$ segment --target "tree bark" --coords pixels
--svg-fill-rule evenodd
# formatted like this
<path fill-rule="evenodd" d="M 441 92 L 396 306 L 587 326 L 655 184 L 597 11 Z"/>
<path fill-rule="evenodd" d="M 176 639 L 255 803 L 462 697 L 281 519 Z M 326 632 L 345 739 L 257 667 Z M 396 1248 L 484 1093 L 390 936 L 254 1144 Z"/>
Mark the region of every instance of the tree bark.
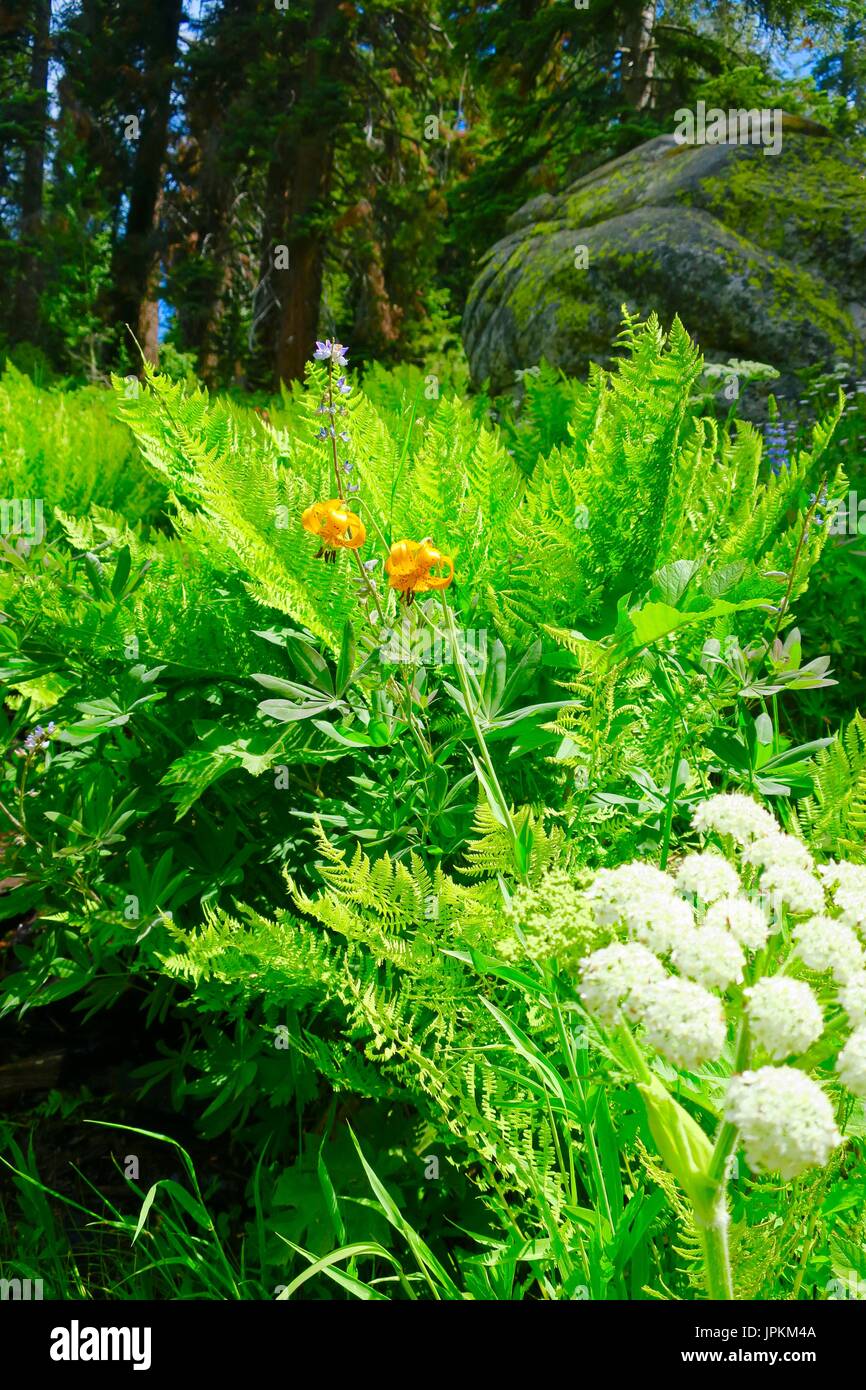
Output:
<path fill-rule="evenodd" d="M 153 44 L 149 58 L 147 102 L 136 147 L 124 235 L 115 252 L 113 274 L 115 286 L 115 317 L 122 324 L 128 324 L 137 335 L 144 333 L 144 341 L 138 338 L 148 361 L 158 361 L 158 335 L 157 328 L 160 267 L 159 215 L 179 30 L 182 12 L 182 0 L 164 0 L 153 12 Z"/>
<path fill-rule="evenodd" d="M 623 93 L 630 106 L 637 111 L 646 110 L 652 103 L 655 62 L 654 33 L 656 21 L 656 0 L 639 0 L 637 11 L 628 22 L 623 37 Z"/>
<path fill-rule="evenodd" d="M 254 321 L 251 335 L 263 338 L 277 382 L 302 378 L 305 364 L 311 355 L 318 323 L 324 264 L 325 234 L 315 217 L 330 189 L 335 145 L 327 121 L 322 120 L 316 98 L 324 83 L 339 82 L 344 63 L 341 40 L 335 31 L 340 6 L 337 0 L 314 0 L 302 67 L 297 76 L 297 104 L 303 114 L 288 119 L 276 143 L 268 172 L 260 279 L 253 306 Z M 280 260 L 288 255 L 288 268 L 280 268 Z"/>
<path fill-rule="evenodd" d="M 199 262 L 194 291 L 178 309 L 183 345 L 195 349 L 199 374 L 208 389 L 214 389 L 225 375 L 223 324 L 233 276 L 231 237 L 230 233 L 236 170 L 225 167 L 222 155 L 225 132 L 223 122 L 212 116 L 208 129 L 194 136 L 197 161 L 189 179 L 192 227 L 183 249 L 183 257 Z"/>
<path fill-rule="evenodd" d="M 20 251 L 12 326 L 13 333 L 19 341 L 37 341 L 39 336 L 39 317 L 42 276 L 40 236 L 42 230 L 44 198 L 44 169 L 46 149 L 48 110 L 47 86 L 50 36 L 50 0 L 33 0 L 32 23 L 32 45 L 29 79 L 27 127 L 28 133 L 24 149 L 19 221 Z"/>
<path fill-rule="evenodd" d="M 277 327 L 275 365 L 277 380 L 288 381 L 303 377 L 305 363 L 312 355 L 318 323 L 324 268 L 324 246 L 321 232 L 308 227 L 310 215 L 329 189 L 332 164 L 332 148 L 319 134 L 298 141 L 293 152 L 293 166 L 289 173 L 289 195 L 287 201 L 287 231 L 285 244 L 288 252 L 288 270 L 273 270 L 277 303 Z"/>

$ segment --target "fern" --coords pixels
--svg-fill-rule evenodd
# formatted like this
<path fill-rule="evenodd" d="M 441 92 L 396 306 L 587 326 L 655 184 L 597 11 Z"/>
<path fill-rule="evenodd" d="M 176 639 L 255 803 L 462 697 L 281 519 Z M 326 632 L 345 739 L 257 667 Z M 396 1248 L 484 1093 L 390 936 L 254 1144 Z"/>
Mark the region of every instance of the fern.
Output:
<path fill-rule="evenodd" d="M 505 828 L 494 815 L 486 801 L 477 806 L 472 836 L 465 849 L 467 864 L 460 871 L 468 876 L 488 878 L 498 874 L 508 878 L 514 875 L 514 861 L 511 841 Z M 567 861 L 564 830 L 555 824 L 549 831 L 545 829 L 541 817 L 527 807 L 518 817 L 518 829 L 528 824 L 531 848 L 527 878 L 529 883 L 536 885 L 550 867 Z"/>
<path fill-rule="evenodd" d="M 49 530 L 55 507 L 84 514 L 90 506 L 121 513 L 128 522 L 153 521 L 166 498 L 163 486 L 139 466 L 133 435 L 112 417 L 111 401 L 104 391 L 92 386 L 74 391 L 40 388 L 10 363 L 0 378 L 0 497 L 42 499 L 45 525 Z"/>
<path fill-rule="evenodd" d="M 853 862 L 866 863 L 866 719 L 857 712 L 846 728 L 837 735 L 830 746 L 819 751 L 813 775 L 813 793 L 801 801 L 792 811 L 792 820 L 798 831 L 818 849 Z"/>

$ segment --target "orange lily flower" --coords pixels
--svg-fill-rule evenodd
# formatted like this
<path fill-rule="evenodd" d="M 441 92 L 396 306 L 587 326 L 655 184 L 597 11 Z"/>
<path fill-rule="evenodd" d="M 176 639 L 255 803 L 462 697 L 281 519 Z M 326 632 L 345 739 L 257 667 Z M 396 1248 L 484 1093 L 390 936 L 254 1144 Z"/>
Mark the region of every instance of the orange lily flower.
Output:
<path fill-rule="evenodd" d="M 303 512 L 301 520 L 303 528 L 318 538 L 322 542 L 316 557 L 335 562 L 337 548 L 358 549 L 366 540 L 366 529 L 359 517 L 348 509 L 341 499 L 331 499 L 326 501 L 314 503 Z"/>
<path fill-rule="evenodd" d="M 452 559 L 438 551 L 428 538 L 419 542 L 404 540 L 392 544 L 384 569 L 389 577 L 389 585 L 399 593 L 408 603 L 412 602 L 416 593 L 445 589 L 452 583 L 454 576 L 454 565 Z M 438 576 L 430 572 L 440 568 L 446 569 L 447 573 Z"/>

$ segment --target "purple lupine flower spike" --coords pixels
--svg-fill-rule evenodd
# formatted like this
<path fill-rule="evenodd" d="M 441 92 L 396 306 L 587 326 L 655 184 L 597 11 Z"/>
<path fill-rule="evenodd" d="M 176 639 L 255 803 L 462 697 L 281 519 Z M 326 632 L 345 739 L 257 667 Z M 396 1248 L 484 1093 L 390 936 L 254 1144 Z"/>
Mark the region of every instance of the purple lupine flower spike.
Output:
<path fill-rule="evenodd" d="M 56 730 L 56 724 L 51 720 L 46 728 L 38 724 L 25 738 L 23 746 L 27 753 L 39 752 L 50 739 Z M 24 750 L 18 750 L 20 754 Z"/>
<path fill-rule="evenodd" d="M 777 420 L 766 422 L 763 427 L 766 444 L 766 449 L 773 474 L 777 476 L 790 464 L 788 433 L 786 426 L 782 421 Z"/>
<path fill-rule="evenodd" d="M 323 341 L 317 340 L 313 359 L 321 361 L 329 361 L 338 366 L 348 366 L 347 359 L 348 350 L 343 344 L 327 339 Z"/>

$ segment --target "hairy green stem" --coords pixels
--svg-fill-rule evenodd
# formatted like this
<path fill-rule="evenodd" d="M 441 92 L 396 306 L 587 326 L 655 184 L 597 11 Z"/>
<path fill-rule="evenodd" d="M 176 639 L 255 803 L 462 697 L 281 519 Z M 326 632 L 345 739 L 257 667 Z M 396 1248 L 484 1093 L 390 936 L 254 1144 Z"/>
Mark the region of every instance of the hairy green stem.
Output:
<path fill-rule="evenodd" d="M 710 1300 L 731 1301 L 734 1297 L 728 1242 L 729 1213 L 727 1208 L 726 1177 L 728 1161 L 736 1143 L 737 1129 L 724 1121 L 718 1135 L 709 1166 L 708 1175 L 715 1189 L 703 1211 L 709 1207 L 709 1220 L 691 1203 L 702 1252 L 708 1296 Z M 652 1080 L 652 1074 L 628 1026 L 624 1024 L 617 1031 L 617 1039 L 629 1065 L 639 1080 L 645 1084 Z M 740 1070 L 747 1064 L 749 1047 L 747 1030 L 742 1023 L 735 1046 L 735 1070 Z"/>
<path fill-rule="evenodd" d="M 712 1223 L 704 1226 L 696 1217 L 696 1222 L 703 1255 L 708 1298 L 715 1301 L 730 1301 L 734 1299 L 728 1243 L 728 1232 L 729 1218 L 725 1198 L 721 1195 Z"/>
<path fill-rule="evenodd" d="M 709 1176 L 716 1188 L 716 1199 L 712 1221 L 707 1225 L 695 1214 L 703 1254 L 708 1296 L 712 1300 L 733 1300 L 734 1296 L 728 1244 L 728 1230 L 729 1220 L 726 1188 L 728 1164 L 736 1146 L 738 1132 L 736 1126 L 724 1120 L 718 1131 L 709 1168 Z M 733 1069 L 735 1075 L 749 1066 L 750 1041 L 747 1021 L 744 1015 L 737 1031 Z"/>

